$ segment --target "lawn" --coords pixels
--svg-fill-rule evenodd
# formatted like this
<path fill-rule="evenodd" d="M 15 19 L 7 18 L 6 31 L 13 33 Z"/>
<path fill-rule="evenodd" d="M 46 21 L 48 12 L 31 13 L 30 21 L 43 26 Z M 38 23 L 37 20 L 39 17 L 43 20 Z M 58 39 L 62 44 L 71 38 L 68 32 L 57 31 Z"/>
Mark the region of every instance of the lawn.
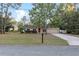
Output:
<path fill-rule="evenodd" d="M 11 33 L 1 34 L 0 35 L 0 44 L 17 44 L 30 45 L 41 45 L 41 34 L 21 34 L 17 32 L 14 33 L 10 32 Z M 44 35 L 44 43 L 42 44 L 49 45 L 68 45 L 68 43 L 66 41 L 51 35 L 52 34 L 46 34 L 48 35 Z"/>

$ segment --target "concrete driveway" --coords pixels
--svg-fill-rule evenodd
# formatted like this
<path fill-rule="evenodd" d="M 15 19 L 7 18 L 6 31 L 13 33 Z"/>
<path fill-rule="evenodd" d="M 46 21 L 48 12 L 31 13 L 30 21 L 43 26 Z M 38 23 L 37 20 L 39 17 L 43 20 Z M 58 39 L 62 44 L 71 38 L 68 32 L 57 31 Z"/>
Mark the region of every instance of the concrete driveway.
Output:
<path fill-rule="evenodd" d="M 79 46 L 57 46 L 43 45 L 37 45 L 33 46 L 21 45 L 0 45 L 0 56 L 79 56 Z"/>
<path fill-rule="evenodd" d="M 69 45 L 79 45 L 79 38 L 77 37 L 72 36 L 67 34 L 62 34 L 58 33 L 54 34 L 56 33 L 52 33 L 52 35 L 59 37 L 67 41 Z"/>
<path fill-rule="evenodd" d="M 55 28 L 51 29 L 48 29 L 48 33 L 49 33 L 55 36 L 67 41 L 69 45 L 79 45 L 79 38 L 77 37 L 72 36 L 67 34 L 62 34 L 58 32 L 59 30 Z"/>

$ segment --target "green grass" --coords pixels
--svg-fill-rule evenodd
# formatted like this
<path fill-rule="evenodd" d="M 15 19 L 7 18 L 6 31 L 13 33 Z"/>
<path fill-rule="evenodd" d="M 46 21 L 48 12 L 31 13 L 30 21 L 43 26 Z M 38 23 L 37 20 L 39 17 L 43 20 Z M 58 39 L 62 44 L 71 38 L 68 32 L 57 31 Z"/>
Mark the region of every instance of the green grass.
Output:
<path fill-rule="evenodd" d="M 41 43 L 41 34 L 21 34 L 17 32 L 14 33 L 10 32 L 11 33 L 1 34 L 0 35 L 0 44 L 17 44 L 30 45 L 40 45 Z M 44 44 L 49 45 L 68 45 L 68 43 L 66 41 L 56 37 L 49 34 L 45 35 L 44 36 Z"/>

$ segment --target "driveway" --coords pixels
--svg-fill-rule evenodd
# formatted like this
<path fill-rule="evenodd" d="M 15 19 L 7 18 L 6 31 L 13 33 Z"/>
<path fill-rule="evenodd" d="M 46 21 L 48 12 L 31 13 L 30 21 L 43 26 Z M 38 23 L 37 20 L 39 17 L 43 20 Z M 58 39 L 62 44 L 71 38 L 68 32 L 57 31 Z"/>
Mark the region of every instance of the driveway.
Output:
<path fill-rule="evenodd" d="M 72 36 L 67 34 L 62 34 L 58 32 L 58 29 L 49 29 L 48 32 L 49 33 L 55 36 L 65 40 L 67 41 L 69 45 L 79 45 L 79 38 L 77 37 Z"/>
<path fill-rule="evenodd" d="M 72 36 L 70 35 L 57 33 L 55 34 L 55 33 L 51 35 L 53 35 L 61 38 L 67 41 L 69 45 L 79 45 L 79 38 L 77 37 Z"/>
<path fill-rule="evenodd" d="M 79 56 L 79 46 L 58 46 L 44 45 L 36 45 L 32 46 L 28 45 L 30 46 L 24 45 L 0 45 L 0 56 Z"/>

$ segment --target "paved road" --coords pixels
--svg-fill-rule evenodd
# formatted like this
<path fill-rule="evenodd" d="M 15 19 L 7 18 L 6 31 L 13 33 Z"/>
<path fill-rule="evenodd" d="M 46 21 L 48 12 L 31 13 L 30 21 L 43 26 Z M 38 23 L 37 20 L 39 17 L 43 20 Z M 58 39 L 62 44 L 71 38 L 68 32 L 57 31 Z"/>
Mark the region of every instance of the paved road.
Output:
<path fill-rule="evenodd" d="M 38 45 L 34 46 L 20 45 L 0 45 L 0 56 L 79 56 L 79 46 L 51 46 L 47 45 L 49 46 L 45 45 Z"/>
<path fill-rule="evenodd" d="M 79 38 L 77 37 L 72 36 L 70 35 L 57 33 L 55 34 L 54 32 L 52 35 L 59 37 L 65 40 L 70 44 L 68 45 L 79 45 Z"/>

